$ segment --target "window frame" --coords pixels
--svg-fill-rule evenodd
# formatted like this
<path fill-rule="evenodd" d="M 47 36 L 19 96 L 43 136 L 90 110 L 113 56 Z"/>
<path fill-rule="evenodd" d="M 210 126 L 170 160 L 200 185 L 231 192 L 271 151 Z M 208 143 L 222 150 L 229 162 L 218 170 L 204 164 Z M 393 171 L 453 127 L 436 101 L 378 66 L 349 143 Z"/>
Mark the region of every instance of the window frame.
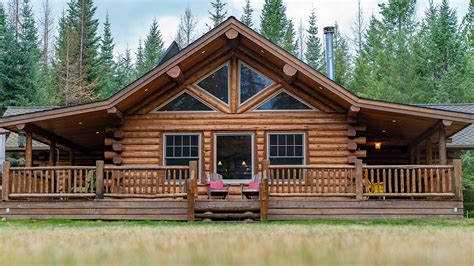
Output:
<path fill-rule="evenodd" d="M 272 79 L 265 75 L 259 71 L 252 67 L 248 64 L 240 60 L 239 59 L 238 66 L 238 82 L 237 86 L 238 90 L 238 101 L 239 105 L 242 105 L 250 101 L 258 95 L 262 93 L 267 89 L 277 83 Z M 241 100 L 241 68 L 242 64 L 244 65 L 253 71 L 263 76 L 269 80 L 273 82 L 272 83 L 264 88 L 260 91 L 255 94 L 243 102 Z"/>
<path fill-rule="evenodd" d="M 193 86 L 201 90 L 205 93 L 224 104 L 228 106 L 229 106 L 232 101 L 231 96 L 231 70 L 232 72 L 230 61 L 227 61 L 215 68 L 206 75 L 201 78 L 197 81 L 193 83 Z M 225 102 L 214 95 L 205 89 L 198 85 L 198 83 L 199 83 L 213 74 L 219 70 L 226 65 L 228 69 L 227 74 L 227 84 L 228 102 Z"/>
<path fill-rule="evenodd" d="M 264 100 L 254 108 L 253 107 L 252 112 L 309 112 L 320 111 L 312 105 L 303 100 L 299 97 L 288 91 L 284 89 L 281 89 L 274 93 Z M 258 108 L 265 104 L 268 101 L 277 96 L 282 92 L 286 93 L 302 103 L 302 104 L 306 105 L 309 109 L 287 109 L 281 110 L 277 109 L 267 110 L 258 110 Z"/>
<path fill-rule="evenodd" d="M 215 132 L 213 135 L 213 165 L 214 173 L 217 173 L 217 137 L 220 136 L 250 136 L 251 138 L 251 165 L 252 171 L 251 178 L 249 179 L 235 179 L 231 180 L 223 179 L 224 184 L 247 184 L 251 182 L 255 173 L 256 168 L 254 163 L 255 161 L 255 133 L 253 132 Z"/>
<path fill-rule="evenodd" d="M 306 132 L 301 131 L 297 131 L 293 132 L 290 131 L 286 132 L 267 132 L 266 135 L 266 145 L 267 143 L 266 152 L 266 158 L 269 164 L 270 165 L 271 165 L 270 154 L 270 136 L 273 135 L 302 135 L 302 152 L 303 158 L 302 165 L 306 165 L 307 159 L 307 147 L 306 142 L 307 144 L 306 136 L 307 136 Z M 297 157 L 279 157 L 282 158 L 299 158 Z"/>
<path fill-rule="evenodd" d="M 157 113 L 161 114 L 172 113 L 182 113 L 180 114 L 187 113 L 210 113 L 217 112 L 217 110 L 212 106 L 205 101 L 200 98 L 196 95 L 186 89 L 185 89 L 180 92 L 154 109 L 151 113 Z M 202 110 L 196 111 L 191 110 L 187 111 L 160 111 L 158 110 L 162 108 L 179 97 L 184 94 L 185 93 L 186 93 L 200 102 L 211 109 L 206 111 Z"/>
<path fill-rule="evenodd" d="M 199 132 L 167 132 L 162 134 L 163 144 L 163 148 L 162 153 L 163 151 L 163 157 L 162 162 L 163 166 L 167 166 L 166 160 L 167 158 L 167 142 L 166 137 L 169 136 L 198 136 L 198 181 L 200 184 L 201 180 L 201 174 L 202 154 L 202 150 L 201 146 L 202 140 L 202 134 Z M 172 157 L 174 158 L 169 158 L 171 159 L 175 159 L 180 157 Z M 188 157 L 184 157 L 182 158 L 186 158 Z"/>

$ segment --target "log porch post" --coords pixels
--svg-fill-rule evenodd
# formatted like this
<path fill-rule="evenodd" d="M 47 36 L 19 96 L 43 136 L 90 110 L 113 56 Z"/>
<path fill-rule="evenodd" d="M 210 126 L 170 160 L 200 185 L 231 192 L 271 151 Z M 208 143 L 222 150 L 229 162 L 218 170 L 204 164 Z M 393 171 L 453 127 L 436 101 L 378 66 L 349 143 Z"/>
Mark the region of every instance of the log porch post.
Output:
<path fill-rule="evenodd" d="M 442 126 L 439 131 L 439 146 L 438 144 L 439 152 L 439 158 L 440 162 L 438 162 L 442 165 L 446 165 L 447 164 L 447 160 L 446 141 L 446 131 Z"/>
<path fill-rule="evenodd" d="M 7 201 L 9 200 L 10 184 L 10 162 L 6 161 L 3 164 L 3 168 L 2 187 L 2 199 L 3 201 Z"/>
<path fill-rule="evenodd" d="M 187 182 L 187 220 L 190 222 L 194 221 L 195 217 L 195 199 L 197 183 L 196 184 L 197 170 L 197 161 L 192 161 L 190 162 L 189 163 L 189 179 Z"/>
<path fill-rule="evenodd" d="M 96 199 L 103 199 L 104 180 L 104 161 L 98 160 L 100 161 L 96 161 Z"/>
<path fill-rule="evenodd" d="M 25 166 L 28 167 L 32 167 L 33 165 L 33 159 L 32 142 L 33 142 L 32 133 L 30 132 L 26 132 L 26 139 L 25 158 Z"/>
<path fill-rule="evenodd" d="M 356 200 L 363 200 L 363 161 L 361 160 L 356 160 L 355 167 L 355 171 L 356 193 Z"/>
<path fill-rule="evenodd" d="M 260 217 L 261 221 L 265 221 L 268 220 L 268 202 L 269 198 L 268 189 L 268 168 L 269 164 L 268 160 L 263 160 L 261 164 L 262 166 L 262 178 L 260 186 Z"/>
<path fill-rule="evenodd" d="M 55 166 L 56 164 L 56 143 L 53 139 L 51 142 L 50 140 L 49 159 L 49 165 L 51 166 Z"/>
<path fill-rule="evenodd" d="M 432 158 L 433 154 L 432 153 L 432 147 L 431 138 L 428 138 L 426 144 L 426 163 L 427 165 L 431 165 L 433 162 Z"/>
<path fill-rule="evenodd" d="M 458 200 L 463 200 L 462 181 L 462 163 L 460 159 L 455 159 L 454 161 L 453 159 L 454 173 L 454 187 L 455 199 Z"/>

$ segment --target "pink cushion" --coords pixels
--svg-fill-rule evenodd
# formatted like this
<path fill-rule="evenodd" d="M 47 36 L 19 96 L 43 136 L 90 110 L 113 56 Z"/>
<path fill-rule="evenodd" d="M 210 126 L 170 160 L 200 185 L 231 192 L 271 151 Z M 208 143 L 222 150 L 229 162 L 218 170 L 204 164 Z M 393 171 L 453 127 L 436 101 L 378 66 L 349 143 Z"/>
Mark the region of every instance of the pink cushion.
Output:
<path fill-rule="evenodd" d="M 248 189 L 255 189 L 255 190 L 259 189 L 259 183 L 257 182 L 250 182 L 248 185 Z"/>
<path fill-rule="evenodd" d="M 221 181 L 210 181 L 210 189 L 213 190 L 223 190 L 224 188 L 224 183 Z"/>

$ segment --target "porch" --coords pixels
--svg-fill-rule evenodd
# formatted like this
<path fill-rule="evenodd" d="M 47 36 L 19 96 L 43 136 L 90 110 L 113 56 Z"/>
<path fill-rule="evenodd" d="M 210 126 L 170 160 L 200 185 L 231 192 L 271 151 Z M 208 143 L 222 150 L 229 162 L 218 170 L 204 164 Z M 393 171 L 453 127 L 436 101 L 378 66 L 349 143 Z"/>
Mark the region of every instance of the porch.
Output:
<path fill-rule="evenodd" d="M 91 219 L 114 220 L 186 220 L 190 221 L 206 219 L 219 220 L 245 220 L 354 219 L 403 219 L 460 218 L 463 214 L 461 182 L 461 162 L 455 159 L 451 165 L 409 165 L 389 166 L 364 165 L 359 159 L 355 165 L 287 165 L 269 166 L 267 161 L 261 161 L 260 197 L 244 201 L 239 194 L 239 186 L 235 186 L 234 195 L 225 200 L 207 198 L 206 187 L 198 183 L 198 171 L 197 162 L 192 162 L 187 166 L 120 166 L 104 165 L 103 161 L 99 161 L 93 166 L 10 167 L 9 163 L 4 164 L 2 186 L 2 202 L 0 206 L 0 216 L 10 219 Z"/>

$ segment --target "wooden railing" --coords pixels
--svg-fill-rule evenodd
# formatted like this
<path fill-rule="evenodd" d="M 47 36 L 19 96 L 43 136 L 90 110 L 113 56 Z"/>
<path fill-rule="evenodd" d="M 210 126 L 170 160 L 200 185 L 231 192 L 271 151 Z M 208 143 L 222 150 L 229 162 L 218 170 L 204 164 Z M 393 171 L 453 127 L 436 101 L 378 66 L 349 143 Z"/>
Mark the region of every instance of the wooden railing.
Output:
<path fill-rule="evenodd" d="M 363 167 L 363 180 L 364 196 L 389 197 L 454 197 L 456 194 L 456 190 L 460 185 L 460 175 L 456 161 L 454 165 L 412 165 L 390 166 L 384 166 L 376 165 Z"/>
<path fill-rule="evenodd" d="M 355 197 L 355 179 L 354 166 L 348 165 L 276 165 L 268 167 L 268 172 L 267 176 L 268 182 L 268 191 L 270 196 L 314 196 L 318 197 L 333 196 L 342 196 Z"/>
<path fill-rule="evenodd" d="M 133 198 L 131 197 L 148 198 L 173 197 L 182 197 L 186 196 L 187 190 L 187 182 L 189 178 L 189 166 L 106 166 L 104 170 L 104 196 L 108 197 Z"/>
<path fill-rule="evenodd" d="M 79 198 L 94 198 L 96 195 L 96 180 L 97 176 L 96 167 L 68 166 L 42 167 L 11 167 L 7 161 L 4 165 L 4 176 L 2 181 L 3 197 L 4 200 L 19 198 L 37 198 L 41 197 L 56 198 L 70 197 Z"/>

